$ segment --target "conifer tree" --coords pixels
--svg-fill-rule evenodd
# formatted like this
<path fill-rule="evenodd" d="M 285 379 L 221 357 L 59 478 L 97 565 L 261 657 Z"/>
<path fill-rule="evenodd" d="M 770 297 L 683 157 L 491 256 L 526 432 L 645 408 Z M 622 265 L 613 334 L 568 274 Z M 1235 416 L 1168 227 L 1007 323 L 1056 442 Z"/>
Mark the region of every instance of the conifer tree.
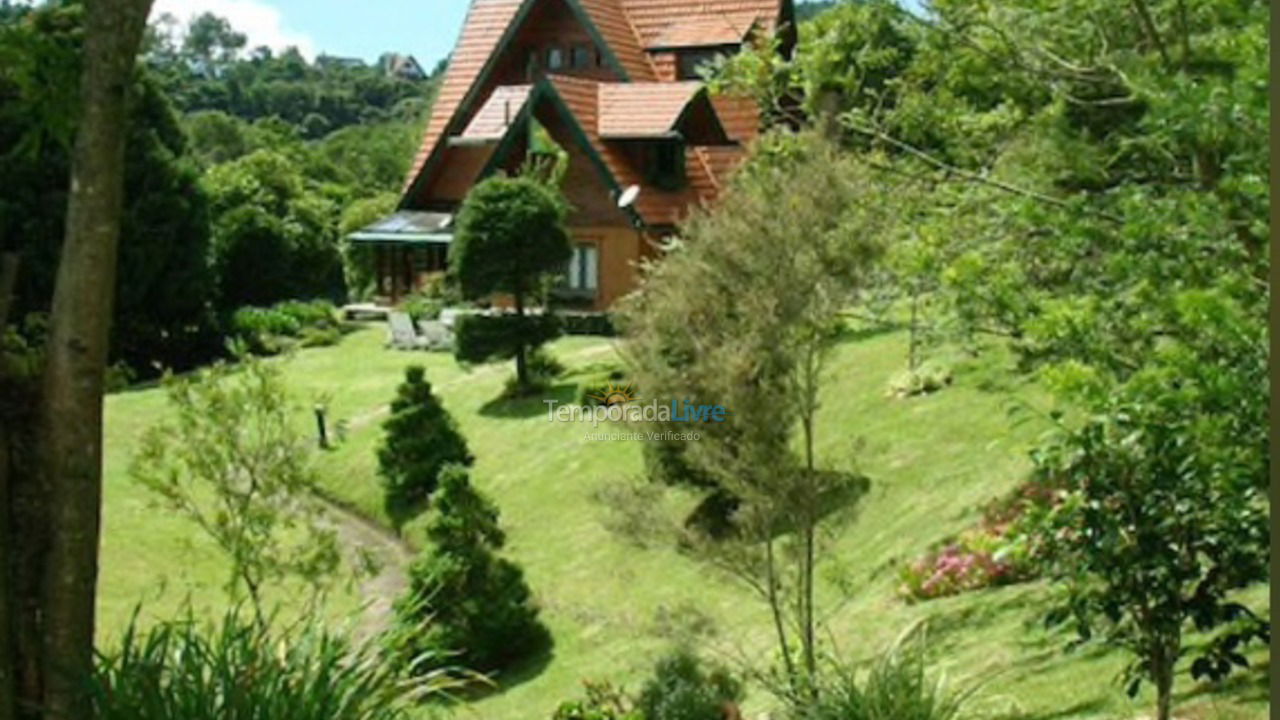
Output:
<path fill-rule="evenodd" d="M 442 470 L 433 504 L 433 515 L 425 533 L 430 543 L 410 569 L 410 591 L 396 603 L 398 623 L 393 642 L 407 658 L 435 657 L 477 672 L 490 672 L 508 667 L 547 646 L 551 636 L 538 619 L 538 611 L 519 566 L 495 554 L 505 545 L 505 535 L 498 524 L 499 512 L 491 501 L 471 485 L 466 467 L 451 463 Z M 419 664 L 418 669 L 432 669 Z"/>
<path fill-rule="evenodd" d="M 441 470 L 448 463 L 471 464 L 473 459 L 454 421 L 435 396 L 421 366 L 410 366 L 391 406 L 391 417 L 384 423 L 385 439 L 378 453 L 379 471 L 385 490 L 385 509 L 398 528 L 424 508 Z"/>

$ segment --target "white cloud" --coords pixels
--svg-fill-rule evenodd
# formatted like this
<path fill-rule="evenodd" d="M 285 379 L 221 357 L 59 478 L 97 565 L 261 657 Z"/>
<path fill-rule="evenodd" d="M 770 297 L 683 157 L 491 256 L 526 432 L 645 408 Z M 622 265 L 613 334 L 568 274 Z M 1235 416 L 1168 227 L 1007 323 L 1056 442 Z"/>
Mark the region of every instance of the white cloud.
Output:
<path fill-rule="evenodd" d="M 304 57 L 311 61 L 316 53 L 314 41 L 308 35 L 288 28 L 280 11 L 276 8 L 259 0 L 155 0 L 151 15 L 152 22 L 164 13 L 172 14 L 183 26 L 194 17 L 207 12 L 211 12 L 228 20 L 233 28 L 247 36 L 246 51 L 264 45 L 278 52 L 289 46 L 296 46 Z"/>

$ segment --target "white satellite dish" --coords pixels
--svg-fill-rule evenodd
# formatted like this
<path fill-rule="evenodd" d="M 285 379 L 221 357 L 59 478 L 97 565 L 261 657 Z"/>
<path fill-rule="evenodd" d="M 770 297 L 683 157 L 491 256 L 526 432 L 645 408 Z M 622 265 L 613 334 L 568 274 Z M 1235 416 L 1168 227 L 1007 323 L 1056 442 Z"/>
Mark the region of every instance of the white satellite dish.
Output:
<path fill-rule="evenodd" d="M 640 186 L 636 185 L 631 185 L 624 190 L 619 197 L 617 203 L 618 207 L 622 208 L 626 208 L 632 205 L 637 198 L 640 192 Z"/>

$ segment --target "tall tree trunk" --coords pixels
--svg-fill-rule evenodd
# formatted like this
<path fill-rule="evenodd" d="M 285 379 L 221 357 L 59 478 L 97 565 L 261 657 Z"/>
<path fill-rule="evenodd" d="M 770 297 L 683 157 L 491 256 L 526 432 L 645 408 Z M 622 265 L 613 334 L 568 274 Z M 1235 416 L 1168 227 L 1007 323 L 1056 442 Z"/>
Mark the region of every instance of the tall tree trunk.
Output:
<path fill-rule="evenodd" d="M 530 389 L 527 365 L 527 349 L 522 336 L 517 346 L 516 358 L 517 378 L 517 384 L 522 394 Z M 523 321 L 525 313 L 522 291 L 517 290 L 513 295 L 516 312 L 521 319 L 521 332 L 524 333 Z"/>
<path fill-rule="evenodd" d="M 78 720 L 89 716 L 83 684 L 91 672 L 100 521 L 103 381 L 116 279 L 117 250 L 123 202 L 123 176 L 127 91 L 152 0 L 88 0 L 81 81 L 81 112 L 73 154 L 65 235 L 55 285 L 43 380 L 39 426 L 40 464 L 49 504 L 51 535 L 41 589 L 41 609 L 43 613 L 44 711 L 46 720 Z"/>

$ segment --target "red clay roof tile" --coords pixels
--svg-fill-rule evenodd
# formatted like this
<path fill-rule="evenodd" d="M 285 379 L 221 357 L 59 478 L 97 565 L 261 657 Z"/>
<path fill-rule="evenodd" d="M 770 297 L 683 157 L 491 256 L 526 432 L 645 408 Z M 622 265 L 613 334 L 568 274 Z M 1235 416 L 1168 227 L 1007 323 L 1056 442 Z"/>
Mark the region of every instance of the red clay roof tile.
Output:
<path fill-rule="evenodd" d="M 597 133 L 604 138 L 635 138 L 660 136 L 671 132 L 682 111 L 702 88 L 701 82 L 685 82 L 617 83 L 603 83 L 599 85 L 599 117 Z"/>
<path fill-rule="evenodd" d="M 668 25 L 665 29 L 646 45 L 647 49 L 666 48 L 678 48 L 735 45 L 741 44 L 760 20 L 752 11 L 743 13 L 717 13 L 686 18 Z"/>
<path fill-rule="evenodd" d="M 500 86 L 494 89 L 489 98 L 471 120 L 464 132 L 460 135 L 461 139 L 471 141 L 498 140 L 505 136 L 507 129 L 528 100 L 533 85 L 523 85 Z"/>

